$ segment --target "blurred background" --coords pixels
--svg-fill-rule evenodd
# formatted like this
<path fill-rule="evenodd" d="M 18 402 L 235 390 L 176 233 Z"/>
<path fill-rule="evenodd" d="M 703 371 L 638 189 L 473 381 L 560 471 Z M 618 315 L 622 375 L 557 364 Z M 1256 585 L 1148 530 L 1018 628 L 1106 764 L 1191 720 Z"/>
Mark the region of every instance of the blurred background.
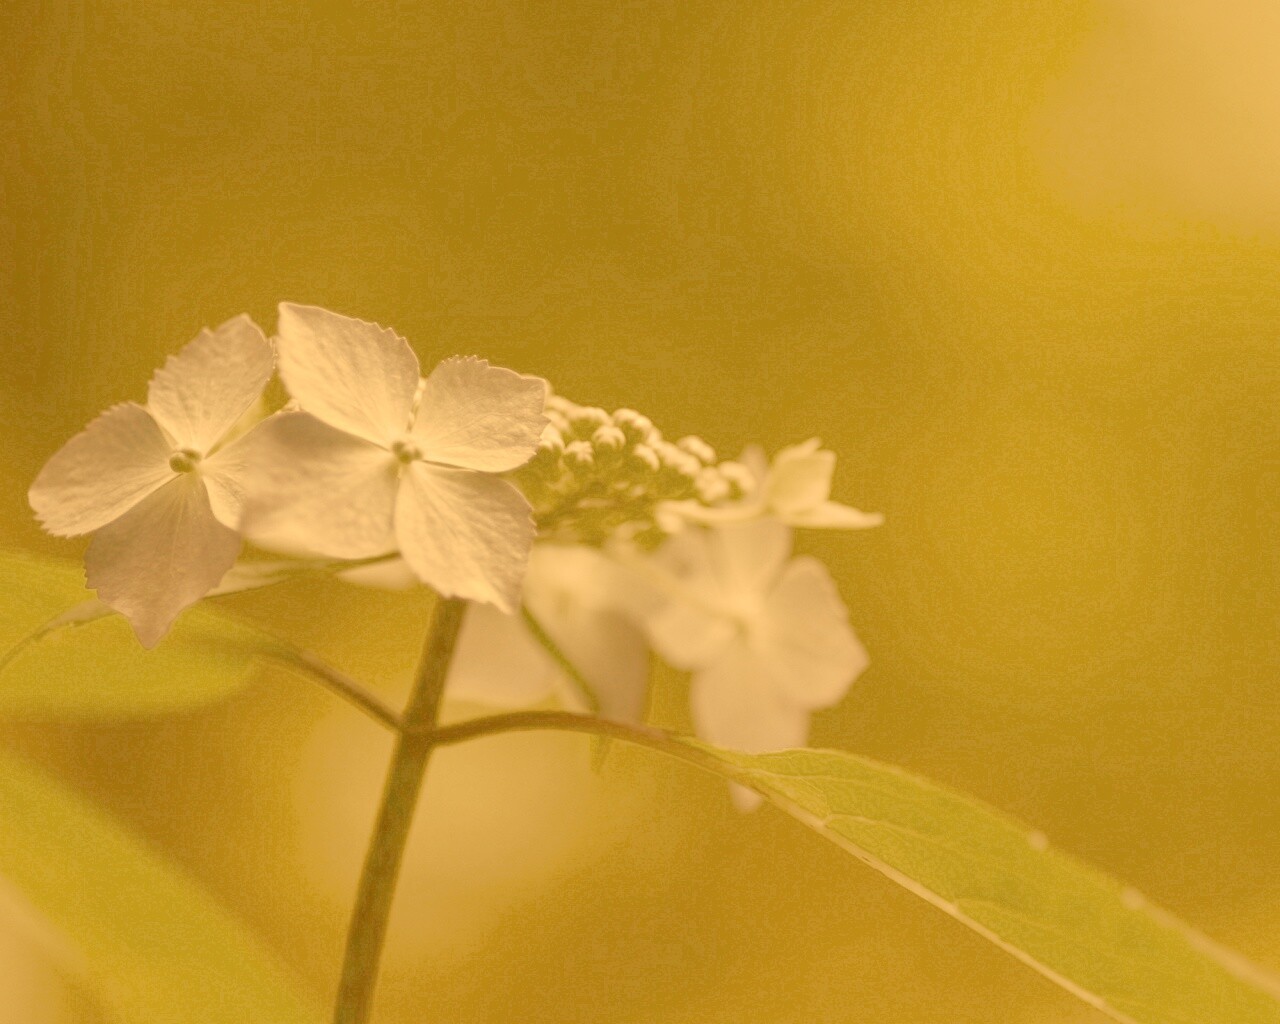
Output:
<path fill-rule="evenodd" d="M 881 530 L 801 540 L 832 567 L 873 664 L 843 704 L 815 720 L 814 740 L 905 765 L 1012 812 L 1264 965 L 1280 970 L 1280 808 L 1277 485 L 1280 444 L 1280 9 L 1248 0 L 589 3 L 42 3 L 14 0 L 0 9 L 0 424 L 0 545 L 73 556 L 75 545 L 42 537 L 25 506 L 25 488 L 47 456 L 107 404 L 143 395 L 150 371 L 201 327 L 247 310 L 270 330 L 281 298 L 391 323 L 430 361 L 462 351 L 547 378 L 575 401 L 641 409 L 669 434 L 697 433 L 728 455 L 752 439 L 772 449 L 816 434 L 840 454 L 835 497 L 888 516 Z M 598 777 L 579 738 L 526 734 L 440 753 L 396 914 L 378 1021 L 557 1021 L 923 1024 L 1102 1021 L 1044 980 L 774 812 L 737 815 L 720 785 L 643 752 L 616 749 Z M 0 737 L 93 796 L 200 876 L 326 998 L 335 983 L 345 919 L 389 746 L 373 726 L 291 677 L 264 672 L 241 697 L 198 713 L 109 726 L 6 722 Z M 320 650 L 394 695 L 402 692 L 423 623 L 418 599 L 311 583 L 238 600 L 240 613 Z M 666 679 L 663 704 L 680 707 L 680 680 Z"/>

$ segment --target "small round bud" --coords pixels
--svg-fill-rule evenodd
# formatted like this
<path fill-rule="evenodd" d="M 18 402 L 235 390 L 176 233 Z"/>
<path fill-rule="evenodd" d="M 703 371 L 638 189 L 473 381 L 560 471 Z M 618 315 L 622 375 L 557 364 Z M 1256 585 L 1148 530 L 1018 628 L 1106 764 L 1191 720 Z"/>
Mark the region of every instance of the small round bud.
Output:
<path fill-rule="evenodd" d="M 631 451 L 631 459 L 643 470 L 656 473 L 662 468 L 662 463 L 657 453 L 649 446 L 645 444 L 638 444 Z"/>
<path fill-rule="evenodd" d="M 649 418 L 632 409 L 624 408 L 614 411 L 612 421 L 624 434 L 628 440 L 634 443 L 647 442 L 654 428 Z"/>
<path fill-rule="evenodd" d="M 693 480 L 703 467 L 697 458 L 673 444 L 666 442 L 658 442 L 654 447 L 664 467 L 682 477 Z"/>
<path fill-rule="evenodd" d="M 698 474 L 695 480 L 695 486 L 698 499 L 704 504 L 712 505 L 725 500 L 731 496 L 731 487 L 722 474 L 714 467 L 704 467 Z"/>
<path fill-rule="evenodd" d="M 682 531 L 686 524 L 683 518 L 677 513 L 660 506 L 654 511 L 654 526 L 665 535 L 673 535 Z"/>
<path fill-rule="evenodd" d="M 582 473 L 590 471 L 594 465 L 594 454 L 591 446 L 588 442 L 581 440 L 576 440 L 565 446 L 563 456 L 565 465 L 576 473 Z"/>
<path fill-rule="evenodd" d="M 755 491 L 757 484 L 756 478 L 747 467 L 736 461 L 726 461 L 720 463 L 717 468 L 731 490 L 731 496 L 737 498 Z"/>
<path fill-rule="evenodd" d="M 602 409 L 594 407 L 581 407 L 569 416 L 573 434 L 580 439 L 589 439 L 599 427 L 609 424 L 610 419 L 607 413 Z"/>
<path fill-rule="evenodd" d="M 189 473 L 195 471 L 202 460 L 202 454 L 190 448 L 184 448 L 173 451 L 169 459 L 169 466 L 176 473 Z"/>
<path fill-rule="evenodd" d="M 565 447 L 565 440 L 562 431 L 552 424 L 548 424 L 544 429 L 540 438 L 538 447 L 540 451 L 546 451 L 558 453 L 563 451 Z"/>
<path fill-rule="evenodd" d="M 626 446 L 626 438 L 621 430 L 611 424 L 607 424 L 598 428 L 592 435 L 591 442 L 594 448 L 600 452 L 618 453 Z"/>
<path fill-rule="evenodd" d="M 713 448 L 701 438 L 693 435 L 689 435 L 680 439 L 675 443 L 679 448 L 696 458 L 704 465 L 712 465 L 716 460 L 716 454 Z"/>
<path fill-rule="evenodd" d="M 571 426 L 568 418 L 560 412 L 552 409 L 545 409 L 544 415 L 550 426 L 554 426 L 563 435 L 571 433 Z"/>
<path fill-rule="evenodd" d="M 573 412 L 577 410 L 578 406 L 561 396 L 556 394 L 549 394 L 545 401 L 544 411 L 549 414 L 554 413 L 566 417 L 570 416 Z"/>

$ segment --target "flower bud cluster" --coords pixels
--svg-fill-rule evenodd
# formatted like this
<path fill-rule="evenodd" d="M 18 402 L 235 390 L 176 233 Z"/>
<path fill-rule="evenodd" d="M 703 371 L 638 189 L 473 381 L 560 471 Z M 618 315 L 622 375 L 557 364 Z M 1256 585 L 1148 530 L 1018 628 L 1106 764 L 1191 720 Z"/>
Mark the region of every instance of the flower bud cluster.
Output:
<path fill-rule="evenodd" d="M 648 546 L 659 543 L 673 528 L 658 512 L 664 502 L 691 501 L 706 505 L 741 498 L 753 484 L 752 476 L 736 463 L 718 461 L 715 450 L 702 439 L 691 435 L 672 442 L 643 414 L 624 408 L 610 413 L 601 408 L 581 406 L 552 394 L 545 405 L 548 422 L 535 457 L 515 474 L 515 480 L 530 501 L 541 534 L 545 537 L 598 545 L 618 534 Z"/>

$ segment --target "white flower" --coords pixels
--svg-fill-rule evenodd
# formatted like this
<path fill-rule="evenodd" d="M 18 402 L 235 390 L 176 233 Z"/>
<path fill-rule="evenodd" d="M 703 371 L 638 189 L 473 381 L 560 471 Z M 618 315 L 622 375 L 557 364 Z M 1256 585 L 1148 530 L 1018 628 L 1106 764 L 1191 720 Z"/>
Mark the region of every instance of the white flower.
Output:
<path fill-rule="evenodd" d="M 753 753 L 801 746 L 806 742 L 811 712 L 837 703 L 867 664 L 867 654 L 848 624 L 846 609 L 826 568 L 807 555 L 788 560 L 792 530 L 775 520 L 765 519 L 685 531 L 670 539 L 653 558 L 670 577 L 667 603 L 647 620 L 653 647 L 673 666 L 692 672 L 691 704 L 696 733 L 714 744 Z M 735 790 L 735 798 L 748 805 L 753 801 L 744 791 Z"/>
<path fill-rule="evenodd" d="M 523 603 L 567 659 L 588 683 L 604 717 L 637 722 L 643 715 L 649 672 L 649 650 L 643 631 L 634 623 L 628 609 L 629 571 L 594 548 L 581 545 L 535 544 L 524 583 Z M 499 707 L 527 707 L 553 699 L 567 707 L 585 712 L 590 706 L 587 695 L 540 642 L 520 613 L 505 613 L 486 605 L 471 608 L 462 628 L 448 680 L 447 698 Z M 405 582 L 390 563 L 343 574 L 345 578 L 368 585 L 395 587 Z"/>
<path fill-rule="evenodd" d="M 273 351 L 261 330 L 245 315 L 201 333 L 152 376 L 145 407 L 131 402 L 113 406 L 93 421 L 50 459 L 29 490 L 29 502 L 46 531 L 59 536 L 94 535 L 86 554 L 87 581 L 103 602 L 127 617 L 144 646 L 157 644 L 180 612 L 215 587 L 234 562 L 242 546 L 238 533 L 246 473 L 244 440 L 224 443 L 244 414 L 254 406 L 273 370 Z"/>
<path fill-rule="evenodd" d="M 245 533 L 329 557 L 355 559 L 400 551 L 415 575 L 444 595 L 464 597 L 514 611 L 535 530 L 528 501 L 499 474 L 520 466 L 534 454 L 544 425 L 545 382 L 468 357 L 442 361 L 423 382 L 417 358 L 406 341 L 387 328 L 313 307 L 284 303 L 280 307 L 278 343 L 281 378 L 302 411 L 285 411 L 264 422 L 252 435 L 258 469 Z"/>
<path fill-rule="evenodd" d="M 750 446 L 743 453 L 739 467 L 744 496 L 737 502 L 711 507 L 692 502 L 673 503 L 666 508 L 687 521 L 709 525 L 770 516 L 791 526 L 809 528 L 862 529 L 883 525 L 884 515 L 866 512 L 829 500 L 836 459 L 835 453 L 821 448 L 821 441 L 814 439 L 781 449 L 770 464 L 759 446 Z M 733 464 L 725 463 L 719 468 L 726 473 Z"/>
<path fill-rule="evenodd" d="M 637 722 L 643 716 L 649 672 L 649 647 L 643 631 L 637 624 L 643 614 L 636 602 L 652 592 L 628 568 L 591 546 L 545 542 L 534 544 L 523 584 L 523 604 L 576 670 L 586 679 L 604 717 Z M 450 669 L 446 694 L 449 699 L 498 707 L 526 707 L 552 700 L 578 711 L 591 710 L 588 696 L 533 632 L 522 613 L 507 613 L 488 605 L 476 605 L 467 613 Z M 405 590 L 421 584 L 401 557 L 340 571 L 339 579 L 361 586 L 387 590 Z"/>

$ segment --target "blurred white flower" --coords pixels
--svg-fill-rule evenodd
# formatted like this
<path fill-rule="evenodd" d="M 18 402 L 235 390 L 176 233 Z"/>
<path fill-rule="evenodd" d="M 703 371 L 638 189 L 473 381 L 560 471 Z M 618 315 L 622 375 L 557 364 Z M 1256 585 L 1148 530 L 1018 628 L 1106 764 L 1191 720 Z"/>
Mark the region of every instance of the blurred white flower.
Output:
<path fill-rule="evenodd" d="M 530 614 L 590 687 L 590 696 L 545 647 L 521 613 L 506 613 L 487 606 L 472 607 L 465 621 L 450 672 L 446 694 L 449 699 L 501 707 L 525 707 L 553 700 L 573 710 L 588 711 L 594 696 L 604 717 L 637 722 L 643 715 L 649 672 L 648 642 L 627 608 L 632 584 L 628 570 L 599 551 L 588 546 L 541 543 L 534 546 L 524 584 L 523 601 Z M 367 585 L 394 588 L 407 582 L 394 562 L 344 573 L 344 578 Z"/>
<path fill-rule="evenodd" d="M 417 358 L 406 341 L 389 329 L 312 306 L 280 304 L 278 345 L 281 377 L 302 411 L 285 411 L 266 420 L 251 436 L 255 461 L 254 498 L 244 526 L 249 539 L 337 558 L 366 558 L 399 550 L 415 575 L 442 594 L 489 602 L 509 612 L 518 607 L 520 584 L 535 532 L 528 501 L 499 474 L 519 467 L 533 455 L 543 429 L 546 382 L 471 358 L 445 359 L 423 382 Z"/>
<path fill-rule="evenodd" d="M 505 708 L 529 707 L 552 700 L 572 710 L 590 711 L 592 695 L 598 700 L 600 713 L 613 719 L 639 721 L 644 709 L 649 671 L 649 648 L 636 611 L 636 601 L 649 592 L 627 567 L 591 546 L 540 541 L 533 548 L 523 584 L 522 604 L 590 688 L 590 696 L 539 639 L 522 612 L 507 613 L 483 604 L 470 608 L 461 631 L 448 678 L 447 699 Z M 401 557 L 341 571 L 338 577 L 353 584 L 387 590 L 406 590 L 420 583 Z"/>
<path fill-rule="evenodd" d="M 829 500 L 836 459 L 835 452 L 821 448 L 821 441 L 814 439 L 781 449 L 770 464 L 761 448 L 752 445 L 743 452 L 736 474 L 732 463 L 721 463 L 720 471 L 740 484 L 744 496 L 739 500 L 711 507 L 691 501 L 672 503 L 665 510 L 689 522 L 711 525 L 770 516 L 791 526 L 807 528 L 862 529 L 883 525 L 884 515 L 866 512 Z"/>
<path fill-rule="evenodd" d="M 825 566 L 807 555 L 790 559 L 791 529 L 776 520 L 762 519 L 705 529 L 689 529 L 669 540 L 653 558 L 659 569 L 669 575 L 666 604 L 648 618 L 649 635 L 656 651 L 675 667 L 692 672 L 691 710 L 697 734 L 713 743 L 751 753 L 802 746 L 807 738 L 811 712 L 837 703 L 869 662 L 865 651 L 849 625 L 845 607 Z M 753 795 L 735 788 L 735 799 L 744 807 L 759 802 Z"/>
<path fill-rule="evenodd" d="M 94 535 L 85 557 L 88 584 L 104 603 L 127 617 L 144 646 L 155 646 L 181 612 L 216 586 L 235 561 L 241 547 L 238 529 L 245 497 L 245 438 L 226 443 L 241 417 L 255 405 L 273 371 L 273 351 L 261 330 L 244 314 L 212 330 L 205 329 L 153 375 L 145 406 L 130 402 L 109 408 L 59 450 L 43 468 L 29 490 L 29 501 L 44 529 L 58 536 Z"/>

